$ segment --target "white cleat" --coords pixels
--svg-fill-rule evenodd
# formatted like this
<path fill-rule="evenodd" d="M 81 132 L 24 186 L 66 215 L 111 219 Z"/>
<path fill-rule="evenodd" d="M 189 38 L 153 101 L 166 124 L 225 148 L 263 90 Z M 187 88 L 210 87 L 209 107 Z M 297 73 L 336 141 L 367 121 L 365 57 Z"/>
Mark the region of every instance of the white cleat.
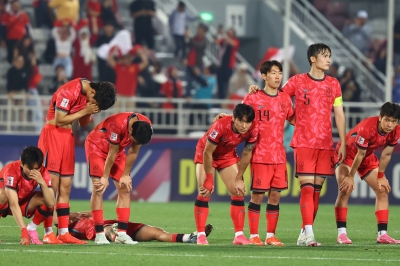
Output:
<path fill-rule="evenodd" d="M 301 233 L 300 234 L 297 241 L 297 246 L 306 246 L 306 242 L 305 233 L 303 232 Z"/>
<path fill-rule="evenodd" d="M 107 239 L 104 234 L 96 234 L 96 237 L 94 241 L 95 244 L 102 245 L 110 244 L 110 243 Z"/>
<path fill-rule="evenodd" d="M 321 246 L 321 244 L 316 241 L 314 236 L 315 235 L 311 234 L 305 237 L 305 246 L 309 246 L 312 247 L 317 246 Z"/>
<path fill-rule="evenodd" d="M 119 232 L 116 237 L 115 239 L 115 243 L 118 244 L 122 244 L 135 245 L 139 243 L 137 241 L 133 241 L 131 237 L 124 232 Z"/>

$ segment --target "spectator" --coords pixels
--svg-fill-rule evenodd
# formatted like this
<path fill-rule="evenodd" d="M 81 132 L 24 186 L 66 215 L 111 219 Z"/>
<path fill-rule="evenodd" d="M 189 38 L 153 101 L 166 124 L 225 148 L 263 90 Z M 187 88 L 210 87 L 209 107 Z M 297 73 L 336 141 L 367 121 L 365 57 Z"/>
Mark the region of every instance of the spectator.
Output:
<path fill-rule="evenodd" d="M 79 18 L 79 8 L 80 10 L 79 0 L 67 0 L 69 1 L 63 0 L 50 0 L 50 1 L 48 5 L 51 9 L 55 9 L 56 13 L 56 20 L 69 20 L 74 24 L 78 22 Z"/>
<path fill-rule="evenodd" d="M 199 17 L 189 15 L 186 11 L 186 7 L 185 2 L 179 1 L 177 8 L 173 11 L 169 17 L 169 23 L 172 36 L 173 35 L 175 43 L 175 56 L 176 58 L 181 50 L 181 54 L 182 52 L 181 58 L 185 58 L 186 54 L 185 47 L 185 33 L 187 26 L 187 21 L 195 21 Z"/>
<path fill-rule="evenodd" d="M 109 66 L 106 60 L 103 59 L 98 56 L 97 57 L 98 77 L 99 81 L 107 81 L 113 83 L 115 83 L 115 78 L 116 78 L 114 69 Z M 115 23 L 114 25 L 112 21 L 105 21 L 104 23 L 102 32 L 97 39 L 95 43 L 95 47 L 99 47 L 104 44 L 107 44 L 114 38 L 115 34 Z"/>
<path fill-rule="evenodd" d="M 49 88 L 49 93 L 52 94 L 60 87 L 64 84 L 68 82 L 68 78 L 67 78 L 65 70 L 64 65 L 60 64 L 61 65 L 57 65 L 55 69 L 55 77 L 54 75 L 53 80 L 50 90 Z"/>
<path fill-rule="evenodd" d="M 186 71 L 186 79 L 187 83 L 185 96 L 188 98 L 192 97 L 192 93 L 195 88 L 194 82 L 197 81 L 197 83 L 201 82 L 197 77 L 199 76 L 194 72 L 197 67 L 203 73 L 203 58 L 207 44 L 206 35 L 207 30 L 208 32 L 208 27 L 204 24 L 200 23 L 197 28 L 197 33 L 195 37 L 191 39 L 188 44 L 189 50 L 188 58 L 185 62 L 187 66 Z"/>
<path fill-rule="evenodd" d="M 172 103 L 171 100 L 174 99 L 178 98 L 182 98 L 183 94 L 182 84 L 180 80 L 178 78 L 178 69 L 174 66 L 170 66 L 167 71 L 167 75 L 168 79 L 167 82 L 164 83 L 161 88 L 160 94 L 167 98 L 167 102 L 163 103 L 162 106 L 163 109 L 175 109 L 177 108 L 177 104 Z"/>
<path fill-rule="evenodd" d="M 51 29 L 53 26 L 54 16 L 51 9 L 49 8 L 48 4 L 50 0 L 34 0 L 33 5 L 34 6 L 35 24 L 36 27 L 41 27 Z"/>
<path fill-rule="evenodd" d="M 21 3 L 17 0 L 13 0 L 11 3 L 11 10 L 5 13 L 1 17 L 1 24 L 4 25 L 6 33 L 5 38 L 7 49 L 7 59 L 9 63 L 13 62 L 14 48 L 16 43 L 24 37 L 28 33 L 27 29 L 30 23 L 28 15 L 21 9 Z"/>
<path fill-rule="evenodd" d="M 112 0 L 104 0 L 102 3 L 100 17 L 103 23 L 106 21 L 108 21 L 112 23 L 119 28 L 122 28 L 122 25 L 121 20 L 117 12 L 118 10 L 116 7 L 116 2 Z"/>
<path fill-rule="evenodd" d="M 146 45 L 150 50 L 154 50 L 154 31 L 152 21 L 152 19 L 155 15 L 155 5 L 154 1 L 150 0 L 134 0 L 130 5 L 130 9 L 131 15 L 134 20 L 134 27 L 135 43 L 137 44 Z"/>
<path fill-rule="evenodd" d="M 72 79 L 79 78 L 85 78 L 92 81 L 92 63 L 96 60 L 96 56 L 92 49 L 92 47 L 96 40 L 98 35 L 98 31 L 97 27 L 96 18 L 92 16 L 92 34 L 90 33 L 87 20 L 81 20 L 77 28 L 78 35 L 74 43 L 73 69 Z"/>
<path fill-rule="evenodd" d="M 236 54 L 239 48 L 240 44 L 239 40 L 236 38 L 236 34 L 234 29 L 229 29 L 226 33 L 225 37 L 222 39 L 215 39 L 216 43 L 220 46 L 220 50 L 219 55 L 220 65 L 217 72 L 218 94 L 218 99 L 226 99 L 227 95 L 228 85 L 229 80 L 232 75 L 233 71 L 236 61 Z"/>
<path fill-rule="evenodd" d="M 223 39 L 225 34 L 224 33 L 224 29 L 222 24 L 219 24 L 217 28 L 217 33 L 218 34 L 214 35 L 214 39 L 221 40 L 219 39 Z"/>
<path fill-rule="evenodd" d="M 367 24 L 368 14 L 365 10 L 361 10 L 357 12 L 357 16 L 354 20 L 354 22 L 349 25 L 346 25 L 343 30 L 343 34 L 361 53 L 367 56 L 368 54 L 370 44 L 371 32 L 371 27 Z"/>
<path fill-rule="evenodd" d="M 339 81 L 342 88 L 343 101 L 348 102 L 361 102 L 361 91 L 360 87 L 357 82 L 354 75 L 354 71 L 351 69 L 346 69 L 343 74 Z M 350 107 L 349 111 L 352 112 L 360 112 L 360 108 L 356 107 Z"/>
<path fill-rule="evenodd" d="M 337 79 L 339 79 L 338 70 L 339 70 L 339 66 L 338 64 L 334 62 L 335 63 L 331 63 L 328 74 L 333 77 Z"/>
<path fill-rule="evenodd" d="M 97 30 L 98 29 L 103 26 L 100 18 L 101 11 L 102 9 L 99 0 L 89 0 L 86 5 L 86 12 L 89 23 L 90 22 L 88 26 L 89 26 L 91 33 L 93 29 L 94 28 L 92 28 L 94 24 L 97 26 Z M 93 20 L 93 24 L 92 22 Z"/>
<path fill-rule="evenodd" d="M 386 67 L 387 49 L 387 40 L 386 40 L 381 43 L 376 52 L 374 60 L 374 65 L 378 70 L 384 74 L 386 74 Z M 382 81 L 383 83 L 383 80 Z"/>
<path fill-rule="evenodd" d="M 396 20 L 394 28 L 394 65 L 397 69 L 398 66 L 400 66 L 400 17 Z"/>
<path fill-rule="evenodd" d="M 253 78 L 249 75 L 247 71 L 248 69 L 246 64 L 245 63 L 241 63 L 238 67 L 236 71 L 232 76 L 229 81 L 229 84 L 228 95 L 227 99 L 229 99 L 240 90 L 244 90 L 247 91 L 248 89 L 254 82 Z"/>
<path fill-rule="evenodd" d="M 24 63 L 25 62 L 24 66 L 28 74 L 28 78 L 30 78 L 33 70 L 33 67 L 36 66 L 36 56 L 34 50 L 33 41 L 31 37 L 27 35 L 21 39 L 21 40 L 16 43 L 14 50 L 14 54 L 13 58 L 15 58 L 21 55 L 24 59 Z"/>
<path fill-rule="evenodd" d="M 56 56 L 54 60 L 53 65 L 55 67 L 61 64 L 64 66 L 66 73 L 68 79 L 71 79 L 73 68 L 71 56 L 72 46 L 76 36 L 76 33 L 73 27 L 68 22 L 64 20 L 65 21 L 58 21 L 54 28 L 52 30 L 52 36 L 55 40 Z"/>
<path fill-rule="evenodd" d="M 25 105 L 25 98 L 27 93 L 28 85 L 28 76 L 26 71 L 24 67 L 24 58 L 21 56 L 14 58 L 12 67 L 8 70 L 7 75 L 7 87 L 8 95 L 10 102 L 12 106 L 21 106 Z M 19 109 L 19 121 L 23 121 L 23 110 Z M 11 119 L 15 121 L 15 112 L 11 115 L 14 117 Z M 20 97 L 23 96 L 23 98 Z"/>
<path fill-rule="evenodd" d="M 135 107 L 134 97 L 136 96 L 137 82 L 138 82 L 137 78 L 139 74 L 144 68 L 148 66 L 148 60 L 142 48 L 138 46 L 135 46 L 126 54 L 121 57 L 123 58 L 117 61 L 114 58 L 115 52 L 119 52 L 119 48 L 115 47 L 111 49 L 108 58 L 108 64 L 115 70 L 116 76 L 116 81 L 115 83 L 118 94 L 118 100 L 117 104 L 122 104 L 122 108 L 131 108 L 131 109 Z M 141 59 L 140 64 L 132 64 L 135 55 L 139 55 Z"/>
<path fill-rule="evenodd" d="M 201 74 L 199 70 L 198 72 L 205 81 L 205 86 L 199 85 L 196 89 L 196 91 L 193 98 L 197 100 L 204 99 L 212 99 L 213 97 L 214 90 L 216 85 L 216 79 L 215 75 L 217 71 L 217 67 L 215 64 L 211 64 L 204 69 L 204 74 Z M 207 109 L 211 108 L 212 104 L 195 104 L 194 103 L 193 108 L 198 109 Z"/>

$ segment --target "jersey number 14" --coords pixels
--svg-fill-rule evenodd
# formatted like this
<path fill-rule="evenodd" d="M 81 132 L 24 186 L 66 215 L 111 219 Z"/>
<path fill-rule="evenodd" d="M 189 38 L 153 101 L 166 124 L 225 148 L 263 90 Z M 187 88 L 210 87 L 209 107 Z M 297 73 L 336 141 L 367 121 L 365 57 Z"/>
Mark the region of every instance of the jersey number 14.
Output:
<path fill-rule="evenodd" d="M 266 117 L 266 121 L 269 121 L 270 119 L 270 110 L 265 110 L 266 109 L 262 110 L 257 110 L 259 115 L 259 121 L 263 121 L 263 117 L 262 119 L 263 116 Z M 263 114 L 262 112 L 263 110 Z"/>

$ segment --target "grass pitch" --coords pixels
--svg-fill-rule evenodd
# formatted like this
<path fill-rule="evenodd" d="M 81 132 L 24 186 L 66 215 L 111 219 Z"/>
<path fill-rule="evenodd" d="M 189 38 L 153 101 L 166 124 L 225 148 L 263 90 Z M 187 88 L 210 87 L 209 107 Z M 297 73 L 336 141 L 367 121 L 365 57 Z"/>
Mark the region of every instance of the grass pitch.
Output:
<path fill-rule="evenodd" d="M 348 224 L 348 234 L 353 243 L 352 245 L 340 245 L 336 244 L 337 233 L 332 205 L 321 205 L 319 211 L 314 228 L 316 239 L 324 245 L 320 247 L 299 247 L 295 245 L 300 229 L 301 222 L 298 204 L 281 204 L 277 235 L 281 241 L 285 243 L 285 247 L 232 246 L 233 228 L 229 213 L 229 203 L 217 203 L 211 202 L 208 222 L 213 224 L 214 230 L 208 238 L 210 246 L 200 246 L 182 243 L 161 243 L 153 241 L 132 246 L 117 245 L 97 246 L 90 242 L 88 246 L 68 245 L 39 245 L 19 246 L 20 234 L 13 217 L 9 216 L 5 219 L 0 219 L 0 238 L 3 242 L 0 246 L 0 265 L 74 265 L 177 265 L 186 265 L 190 266 L 199 265 L 300 265 L 370 265 L 387 264 L 400 265 L 400 246 L 376 244 L 377 229 L 373 206 L 354 205 L 349 207 Z M 140 222 L 161 227 L 169 232 L 188 233 L 195 231 L 195 225 L 193 217 L 193 203 L 143 203 L 133 202 L 131 206 L 131 221 Z M 391 207 L 389 226 L 389 235 L 395 238 L 400 238 L 399 222 L 400 216 L 400 207 Z M 71 201 L 71 211 L 79 211 L 90 210 L 89 201 Z M 115 218 L 115 202 L 105 202 L 105 218 Z M 260 222 L 260 236 L 265 239 L 265 205 L 263 203 Z M 43 236 L 43 229 L 38 227 L 39 236 Z M 248 227 L 246 221 L 245 232 L 248 237 Z"/>

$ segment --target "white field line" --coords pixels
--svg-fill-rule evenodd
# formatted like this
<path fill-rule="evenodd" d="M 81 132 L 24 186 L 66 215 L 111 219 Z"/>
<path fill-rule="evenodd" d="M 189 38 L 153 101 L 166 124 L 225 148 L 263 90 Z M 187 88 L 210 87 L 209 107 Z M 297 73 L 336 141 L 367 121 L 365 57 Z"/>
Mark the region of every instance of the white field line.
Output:
<path fill-rule="evenodd" d="M 240 259 L 277 259 L 300 260 L 323 260 L 346 261 L 358 261 L 389 262 L 400 262 L 400 259 L 367 259 L 345 258 L 332 258 L 310 257 L 301 257 L 279 256 L 247 256 L 239 255 L 241 256 L 227 255 L 216 255 L 214 256 L 209 254 L 205 255 L 197 254 L 171 254 L 165 253 L 161 254 L 153 253 L 136 253 L 132 252 L 132 255 L 136 256 L 140 256 L 165 257 L 165 256 L 172 257 L 208 257 Z M 12 249 L 2 249 L 2 252 L 16 252 L 39 253 L 47 253 L 72 254 L 95 255 L 121 255 L 121 253 L 109 252 L 81 252 L 57 250 L 46 250 Z"/>

